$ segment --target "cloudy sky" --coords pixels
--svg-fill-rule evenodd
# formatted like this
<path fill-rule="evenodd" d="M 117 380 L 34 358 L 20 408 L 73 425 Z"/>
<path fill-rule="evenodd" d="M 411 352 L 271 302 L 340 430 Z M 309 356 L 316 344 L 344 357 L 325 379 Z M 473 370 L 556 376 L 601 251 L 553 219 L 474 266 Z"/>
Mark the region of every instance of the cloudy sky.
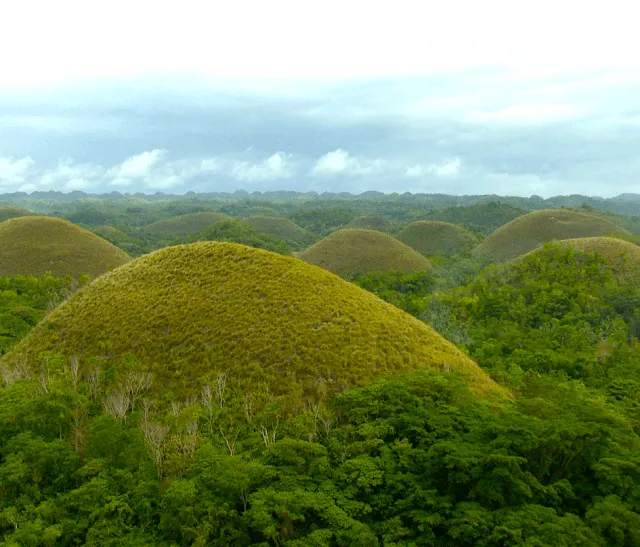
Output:
<path fill-rule="evenodd" d="M 0 5 L 0 192 L 47 190 L 102 192 L 162 192 L 257 190 L 428 192 L 467 194 L 553 195 L 576 193 L 607 196 L 640 191 L 640 37 L 635 7 L 629 0 L 587 3 L 570 0 L 403 1 L 373 3 L 355 0 L 194 2 L 187 0 L 165 4 L 136 0 L 102 2 L 23 0 Z"/>

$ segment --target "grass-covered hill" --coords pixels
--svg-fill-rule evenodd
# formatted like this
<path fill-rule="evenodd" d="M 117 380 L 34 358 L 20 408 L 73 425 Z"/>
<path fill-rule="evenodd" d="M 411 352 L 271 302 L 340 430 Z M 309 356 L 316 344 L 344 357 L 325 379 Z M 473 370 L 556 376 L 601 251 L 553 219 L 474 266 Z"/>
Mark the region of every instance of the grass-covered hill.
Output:
<path fill-rule="evenodd" d="M 427 270 L 431 268 L 430 262 L 416 251 L 388 234 L 372 230 L 360 229 L 343 229 L 331 234 L 314 245 L 300 255 L 299 259 L 314 265 L 319 266 L 339 275 L 347 277 L 377 273 L 386 273 L 398 271 L 408 273 Z"/>
<path fill-rule="evenodd" d="M 607 220 L 595 215 L 562 209 L 552 209 L 533 212 L 517 218 L 498 229 L 473 250 L 477 257 L 499 262 L 506 261 L 536 249 L 548 241 L 612 235 L 622 235 L 627 234 L 626 230 Z"/>
<path fill-rule="evenodd" d="M 93 229 L 93 232 L 110 242 L 118 246 L 125 246 L 134 242 L 134 239 L 129 235 L 113 226 L 104 225 L 102 226 L 98 226 Z"/>
<path fill-rule="evenodd" d="M 26 209 L 21 207 L 9 206 L 0 206 L 0 222 L 13 218 L 25 216 L 32 215 L 33 213 Z"/>
<path fill-rule="evenodd" d="M 294 247 L 306 246 L 312 243 L 314 238 L 303 228 L 289 219 L 277 216 L 257 215 L 244 219 L 255 228 L 258 233 L 272 235 L 283 240 Z"/>
<path fill-rule="evenodd" d="M 614 237 L 590 237 L 588 238 L 578 238 L 559 241 L 555 243 L 561 248 L 570 248 L 587 253 L 597 253 L 608 263 L 613 267 L 613 270 L 625 276 L 636 274 L 640 274 L 640 246 L 625 240 Z"/>
<path fill-rule="evenodd" d="M 172 239 L 198 233 L 207 227 L 220 221 L 230 218 L 229 216 L 221 213 L 213 212 L 197 212 L 183 215 L 155 222 L 144 227 L 143 233 L 160 238 L 167 238 Z"/>
<path fill-rule="evenodd" d="M 387 218 L 379 215 L 366 215 L 357 217 L 348 223 L 344 228 L 353 228 L 368 229 L 383 232 L 390 232 L 393 230 L 394 226 L 393 222 Z"/>
<path fill-rule="evenodd" d="M 30 275 L 41 276 L 48 272 L 57 277 L 71 276 L 76 278 L 85 275 L 95 277 L 124 264 L 130 261 L 131 257 L 122 250 L 95 234 L 65 220 L 50 217 L 34 216 L 27 216 L 5 220 L 0 225 L 0 275 L 5 276 Z"/>
<path fill-rule="evenodd" d="M 520 216 L 525 215 L 528 211 L 516 206 L 496 201 L 484 203 L 479 203 L 472 205 L 466 205 L 450 207 L 443 209 L 437 209 L 427 212 L 422 219 L 447 222 L 461 226 L 473 232 L 482 233 L 487 235 L 493 232 L 501 226 Z"/>
<path fill-rule="evenodd" d="M 78 356 L 81 367 L 90 367 L 91 358 L 97 358 L 108 377 L 117 376 L 115 365 L 131 353 L 137 358 L 139 368 L 153 373 L 156 396 L 168 398 L 198 393 L 204 383 L 225 373 L 228 386 L 247 390 L 255 395 L 294 394 L 297 401 L 304 401 L 303 394 L 317 396 L 338 392 L 350 386 L 366 384 L 376 377 L 422 368 L 460 372 L 476 393 L 499 392 L 497 385 L 470 359 L 425 324 L 362 289 L 326 271 L 293 258 L 232 243 L 197 243 L 165 248 L 139 258 L 91 282 L 37 325 L 0 363 L 7 370 L 26 361 L 36 371 L 54 360 L 41 360 L 52 352 L 68 359 Z"/>
<path fill-rule="evenodd" d="M 462 227 L 454 224 L 437 221 L 415 221 L 404 228 L 396 235 L 399 240 L 421 253 L 428 255 L 452 255 L 464 250 L 470 251 L 479 242 L 476 236 Z"/>

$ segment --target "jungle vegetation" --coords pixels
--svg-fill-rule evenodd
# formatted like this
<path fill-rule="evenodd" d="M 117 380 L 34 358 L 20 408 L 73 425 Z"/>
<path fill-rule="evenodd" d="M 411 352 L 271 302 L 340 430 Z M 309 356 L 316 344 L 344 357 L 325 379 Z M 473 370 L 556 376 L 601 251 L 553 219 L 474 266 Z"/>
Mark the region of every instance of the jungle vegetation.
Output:
<path fill-rule="evenodd" d="M 357 199 L 348 195 L 250 194 L 198 196 L 58 197 L 47 194 L 4 203 L 38 213 L 67 218 L 130 246 L 141 256 L 95 278 L 42 273 L 0 276 L 0 546 L 222 546 L 226 547 L 609 546 L 640 546 L 640 267 L 635 241 L 639 200 L 626 199 L 469 197 L 382 195 L 373 191 Z M 401 228 L 421 219 L 454 222 L 482 238 L 532 211 L 563 207 L 619 226 L 618 236 L 564 233 L 561 242 L 524 231 L 514 259 L 464 251 L 444 256 L 420 255 L 432 267 L 416 271 L 358 272 L 345 279 L 286 254 L 298 251 L 284 233 L 262 233 L 247 220 L 258 215 L 288 218 L 318 241 L 362 216 L 378 216 Z M 215 212 L 231 217 L 186 235 L 174 231 L 154 239 L 143 228 L 155 222 L 198 212 Z"/>

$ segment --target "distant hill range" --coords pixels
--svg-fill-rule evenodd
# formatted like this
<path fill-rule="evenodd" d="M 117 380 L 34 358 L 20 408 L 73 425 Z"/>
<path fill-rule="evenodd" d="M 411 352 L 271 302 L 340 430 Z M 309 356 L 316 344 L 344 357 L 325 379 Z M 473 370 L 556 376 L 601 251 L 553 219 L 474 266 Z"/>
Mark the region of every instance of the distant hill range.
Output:
<path fill-rule="evenodd" d="M 589 206 L 601 210 L 627 215 L 640 215 L 640 194 L 626 193 L 610 198 L 587 196 L 578 194 L 545 198 L 534 195 L 529 197 L 501 196 L 495 194 L 479 195 L 456 195 L 429 193 L 386 193 L 370 191 L 359 194 L 326 192 L 268 191 L 266 192 L 238 190 L 232 192 L 208 192 L 198 193 L 191 191 L 184 194 L 166 194 L 162 192 L 156 192 L 152 194 L 114 192 L 99 194 L 93 194 L 77 191 L 66 193 L 55 191 L 37 191 L 30 194 L 20 192 L 0 194 L 0 204 L 31 204 L 44 201 L 65 203 L 83 200 L 111 200 L 115 201 L 130 200 L 146 200 L 150 201 L 203 199 L 230 202 L 253 200 L 276 202 L 300 202 L 319 201 L 344 202 L 355 201 L 411 203 L 424 207 L 438 208 L 471 205 L 482 203 L 498 202 L 525 209 L 534 210 Z"/>

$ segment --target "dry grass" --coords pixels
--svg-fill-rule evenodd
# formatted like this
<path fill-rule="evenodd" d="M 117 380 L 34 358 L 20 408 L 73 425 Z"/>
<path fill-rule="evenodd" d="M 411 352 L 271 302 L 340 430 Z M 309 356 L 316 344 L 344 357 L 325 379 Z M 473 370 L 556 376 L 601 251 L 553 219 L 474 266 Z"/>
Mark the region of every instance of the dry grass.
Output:
<path fill-rule="evenodd" d="M 435 256 L 442 255 L 449 256 L 465 250 L 470 251 L 478 242 L 477 237 L 462 227 L 451 223 L 435 221 L 416 221 L 403 228 L 397 236 L 399 240 L 421 253 Z"/>
<path fill-rule="evenodd" d="M 199 212 L 184 215 L 152 223 L 143 228 L 144 232 L 157 237 L 174 239 L 180 237 L 197 234 L 209 226 L 223 220 L 231 218 L 223 213 L 211 212 Z"/>
<path fill-rule="evenodd" d="M 71 276 L 76 278 L 86 274 L 95 277 L 130 261 L 131 257 L 123 251 L 97 235 L 67 221 L 51 217 L 33 216 L 26 216 L 8 220 L 0 223 L 0 275 L 6 276 L 27 275 L 41 276 L 48 272 L 57 277 Z"/>
<path fill-rule="evenodd" d="M 251 393 L 292 394 L 320 397 L 369 382 L 374 378 L 422 368 L 459 372 L 477 394 L 492 396 L 504 392 L 473 361 L 422 322 L 364 290 L 324 270 L 291 258 L 237 244 L 206 242 L 165 248 L 137 259 L 93 281 L 43 320 L 0 363 L 9 367 L 25 360 L 37 371 L 42 366 L 43 352 L 51 351 L 69 358 L 76 354 L 84 367 L 89 357 L 104 356 L 103 369 L 107 369 L 124 356 L 133 353 L 144 368 L 153 371 L 156 397 L 172 398 L 197 393 L 205 381 L 225 372 L 230 384 Z"/>
<path fill-rule="evenodd" d="M 319 266 L 344 277 L 374 273 L 386 273 L 397 271 L 409 273 L 431 269 L 431 263 L 417 252 L 388 234 L 372 230 L 358 229 L 343 229 L 331 234 L 311 247 L 300 255 L 300 259 L 314 265 Z"/>
<path fill-rule="evenodd" d="M 244 219 L 255 228 L 258 233 L 266 234 L 270 234 L 291 244 L 298 245 L 310 244 L 313 238 L 307 231 L 291 220 L 283 217 L 261 215 L 257 215 Z"/>
<path fill-rule="evenodd" d="M 613 267 L 613 271 L 618 275 L 625 279 L 635 278 L 636 280 L 640 274 L 640 246 L 624 240 L 612 237 L 591 237 L 587 238 L 581 238 L 569 239 L 555 242 L 560 248 L 571 248 L 575 250 L 587 253 L 595 253 L 599 255 Z"/>
<path fill-rule="evenodd" d="M 559 209 L 538 211 L 519 217 L 499 228 L 478 246 L 474 250 L 474 255 L 498 262 L 506 261 L 536 249 L 548 241 L 590 237 L 596 237 L 614 234 L 627 235 L 627 231 L 607 220 L 591 214 L 581 213 L 568 210 Z"/>

